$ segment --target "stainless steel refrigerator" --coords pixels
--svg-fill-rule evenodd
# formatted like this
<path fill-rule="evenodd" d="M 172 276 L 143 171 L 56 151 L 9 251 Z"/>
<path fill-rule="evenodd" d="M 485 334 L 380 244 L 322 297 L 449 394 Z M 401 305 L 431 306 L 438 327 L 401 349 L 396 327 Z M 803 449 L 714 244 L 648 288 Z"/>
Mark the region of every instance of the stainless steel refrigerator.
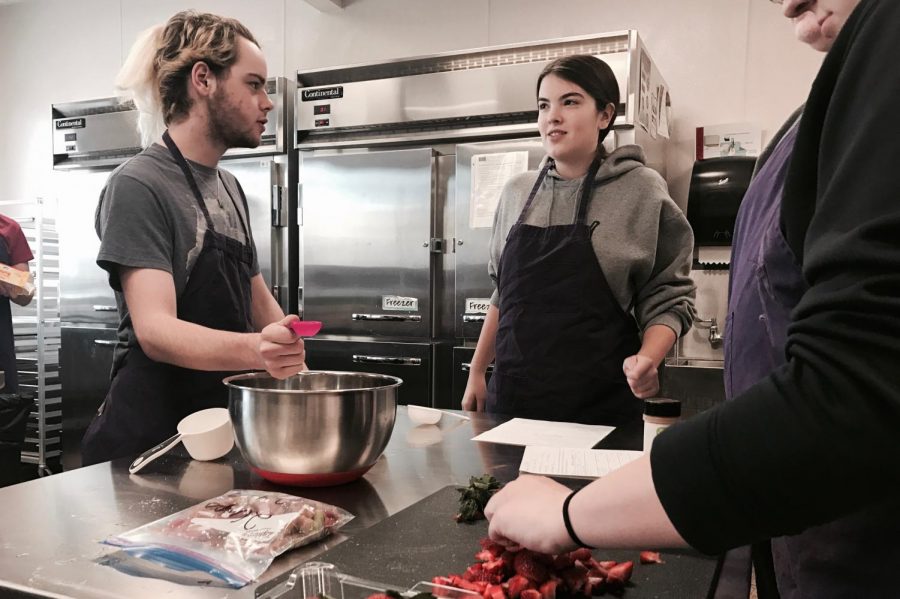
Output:
<path fill-rule="evenodd" d="M 307 342 L 309 367 L 319 369 L 362 370 L 395 375 L 405 380 L 400 392 L 401 402 L 442 407 L 458 407 L 492 287 L 486 270 L 492 219 L 503 183 L 515 173 L 536 168 L 544 154 L 536 129 L 535 81 L 542 68 L 553 58 L 571 54 L 590 53 L 605 59 L 617 74 L 622 98 L 615 132 L 607 139 L 609 147 L 636 142 L 644 147 L 650 165 L 664 173 L 669 95 L 667 87 L 635 30 L 474 50 L 383 63 L 298 72 L 296 145 L 300 162 L 301 250 L 302 308 L 306 319 L 324 321 L 323 333 Z"/>
<path fill-rule="evenodd" d="M 113 169 L 140 150 L 140 139 L 137 130 L 137 113 L 132 105 L 111 98 L 52 105 L 54 168 L 60 171 L 57 223 L 60 247 L 60 315 L 62 324 L 60 358 L 62 394 L 62 467 L 69 469 L 80 465 L 79 443 L 84 432 L 108 390 L 118 320 L 115 299 L 105 273 L 96 263 L 99 242 L 94 227 L 94 215 L 101 190 Z M 298 272 L 296 263 L 290 267 L 291 242 L 296 253 L 297 234 L 289 232 L 296 227 L 296 155 L 289 152 L 292 138 L 295 83 L 282 77 L 267 81 L 267 90 L 275 106 L 270 116 L 259 148 L 229 150 L 220 165 L 235 174 L 247 196 L 251 231 L 256 244 L 261 272 L 285 311 L 297 311 Z"/>

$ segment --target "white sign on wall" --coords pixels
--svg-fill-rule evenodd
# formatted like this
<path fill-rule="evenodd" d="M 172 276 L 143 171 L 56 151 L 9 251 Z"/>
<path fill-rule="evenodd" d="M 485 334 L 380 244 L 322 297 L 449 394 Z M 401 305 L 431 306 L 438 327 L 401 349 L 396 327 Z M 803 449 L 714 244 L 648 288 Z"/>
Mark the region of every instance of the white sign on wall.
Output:
<path fill-rule="evenodd" d="M 516 151 L 512 152 L 473 155 L 471 161 L 472 182 L 469 209 L 469 227 L 474 228 L 489 228 L 493 226 L 494 215 L 497 208 L 502 190 L 507 181 L 515 175 L 527 171 L 528 165 L 528 151 Z"/>

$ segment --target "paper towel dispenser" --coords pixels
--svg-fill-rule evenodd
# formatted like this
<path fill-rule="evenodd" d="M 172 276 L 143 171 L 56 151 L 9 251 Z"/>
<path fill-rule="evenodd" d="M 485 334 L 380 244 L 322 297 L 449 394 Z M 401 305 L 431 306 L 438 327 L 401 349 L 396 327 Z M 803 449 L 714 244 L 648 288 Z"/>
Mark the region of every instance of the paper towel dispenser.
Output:
<path fill-rule="evenodd" d="M 733 238 L 735 221 L 741 201 L 749 185 L 756 159 L 750 156 L 729 156 L 698 160 L 694 165 L 689 189 L 687 217 L 693 229 L 696 246 L 730 246 Z"/>

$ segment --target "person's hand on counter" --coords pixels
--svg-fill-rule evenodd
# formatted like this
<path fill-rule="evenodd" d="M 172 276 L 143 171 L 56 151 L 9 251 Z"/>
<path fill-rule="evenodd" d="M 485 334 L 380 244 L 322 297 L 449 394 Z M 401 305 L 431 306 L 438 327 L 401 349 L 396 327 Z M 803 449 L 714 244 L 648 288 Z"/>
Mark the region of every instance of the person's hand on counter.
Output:
<path fill-rule="evenodd" d="M 649 455 L 644 455 L 575 492 L 548 478 L 523 474 L 495 494 L 485 508 L 491 538 L 505 544 L 513 543 L 539 552 L 558 553 L 574 549 L 580 544 L 593 547 L 643 549 L 647 547 L 682 548 L 688 546 L 668 517 L 655 491 Z M 568 515 L 570 527 L 566 527 L 564 512 Z"/>
<path fill-rule="evenodd" d="M 267 372 L 276 379 L 285 379 L 307 369 L 305 361 L 305 347 L 303 339 L 296 335 L 288 326 L 291 322 L 300 319 L 295 315 L 289 315 L 279 321 L 270 324 L 261 330 L 258 351 Z"/>
<path fill-rule="evenodd" d="M 485 402 L 487 395 L 486 377 L 483 373 L 479 375 L 473 373 L 469 378 L 463 395 L 462 404 L 462 410 L 483 412 L 485 408 Z"/>
<path fill-rule="evenodd" d="M 492 539 L 502 544 L 517 544 L 542 553 L 557 554 L 577 548 L 566 531 L 562 513 L 563 503 L 572 490 L 549 478 L 522 474 L 519 478 L 507 484 L 499 491 L 495 493 L 485 508 L 485 517 L 490 521 L 489 534 Z"/>

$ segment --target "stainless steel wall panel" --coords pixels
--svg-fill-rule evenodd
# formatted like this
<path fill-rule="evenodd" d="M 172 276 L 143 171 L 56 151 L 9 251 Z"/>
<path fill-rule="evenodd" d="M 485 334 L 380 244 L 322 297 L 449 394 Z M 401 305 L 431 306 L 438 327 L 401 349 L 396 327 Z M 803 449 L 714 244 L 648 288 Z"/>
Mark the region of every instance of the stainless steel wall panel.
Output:
<path fill-rule="evenodd" d="M 323 321 L 325 334 L 429 339 L 431 328 L 431 249 L 434 157 L 430 148 L 393 151 L 301 156 L 301 169 L 304 270 L 304 315 L 306 319 Z"/>
<path fill-rule="evenodd" d="M 439 251 L 432 254 L 434 258 L 432 284 L 433 318 L 432 339 L 449 339 L 454 336 L 453 311 L 453 294 L 455 274 L 455 246 L 451 234 L 454 226 L 455 192 L 455 154 L 440 153 L 437 158 L 435 185 L 435 203 L 433 215 L 432 237 L 441 240 Z M 451 145 L 450 151 L 456 151 Z"/>
<path fill-rule="evenodd" d="M 409 404 L 432 406 L 431 384 L 434 366 L 433 361 L 433 349 L 431 343 L 402 343 L 363 341 L 335 340 L 314 338 L 306 340 L 307 364 L 311 370 L 329 370 L 359 372 L 368 372 L 396 376 L 404 381 L 399 390 L 399 402 L 404 405 Z"/>
<path fill-rule="evenodd" d="M 471 227 L 472 167 L 473 157 L 483 154 L 494 154 L 523 151 L 528 153 L 528 169 L 536 169 L 545 154 L 539 137 L 530 139 L 464 144 L 456 146 L 455 232 L 455 269 L 454 326 L 456 338 L 477 340 L 483 320 L 483 313 L 467 312 L 466 307 L 467 300 L 489 299 L 494 289 L 488 273 L 489 249 L 492 227 Z"/>
<path fill-rule="evenodd" d="M 100 243 L 95 231 L 94 216 L 101 192 L 111 171 L 107 170 L 69 171 L 59 175 L 65 180 L 59 187 L 65 191 L 58 201 L 57 226 L 60 248 L 60 318 L 63 323 L 79 323 L 84 325 L 116 327 L 118 323 L 115 296 L 109 285 L 107 273 L 96 264 Z"/>
<path fill-rule="evenodd" d="M 297 105 L 297 130 L 302 132 L 426 121 L 464 119 L 536 111 L 535 82 L 539 74 L 549 60 L 532 62 L 344 83 L 340 86 L 308 87 L 299 89 Z M 620 52 L 601 55 L 616 74 L 624 103 L 628 74 L 628 52 Z M 341 96 L 328 93 L 339 88 Z"/>
<path fill-rule="evenodd" d="M 135 152 L 139 151 L 141 144 L 140 135 L 137 128 L 138 118 L 138 110 L 128 110 L 64 118 L 53 119 L 53 151 L 55 156 L 76 156 L 91 153 L 103 153 L 113 151 L 129 150 Z"/>

